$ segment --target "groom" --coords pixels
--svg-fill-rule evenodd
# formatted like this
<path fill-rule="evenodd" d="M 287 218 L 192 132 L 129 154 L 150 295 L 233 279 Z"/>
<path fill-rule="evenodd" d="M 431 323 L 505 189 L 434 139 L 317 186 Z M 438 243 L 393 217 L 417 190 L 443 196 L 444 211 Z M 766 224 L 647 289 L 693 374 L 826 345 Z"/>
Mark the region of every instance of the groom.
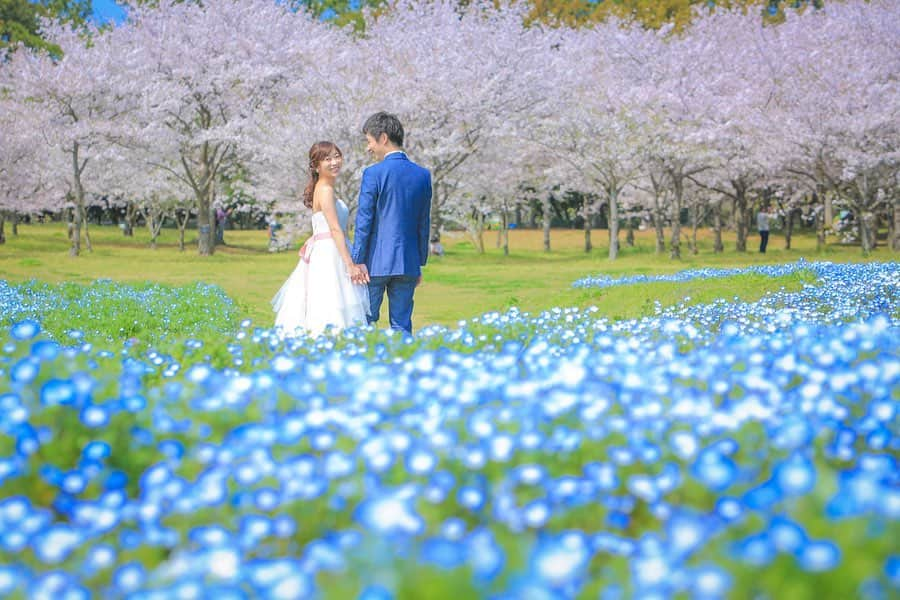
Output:
<path fill-rule="evenodd" d="M 367 150 L 379 162 L 364 169 L 358 203 L 352 259 L 355 264 L 350 274 L 355 283 L 368 283 L 370 306 L 369 323 L 378 321 L 385 291 L 388 295 L 390 327 L 412 333 L 413 293 L 421 281 L 421 268 L 427 262 L 432 191 L 430 171 L 412 162 L 403 151 L 404 129 L 397 116 L 379 111 L 367 119 L 362 129 L 368 143 Z"/>

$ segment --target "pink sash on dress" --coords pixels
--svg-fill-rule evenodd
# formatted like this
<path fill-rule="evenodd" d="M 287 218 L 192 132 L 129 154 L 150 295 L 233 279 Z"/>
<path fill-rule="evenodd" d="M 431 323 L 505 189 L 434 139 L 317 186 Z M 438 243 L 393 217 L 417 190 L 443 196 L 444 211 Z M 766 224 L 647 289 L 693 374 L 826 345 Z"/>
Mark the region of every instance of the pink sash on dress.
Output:
<path fill-rule="evenodd" d="M 310 261 L 310 255 L 315 241 L 332 238 L 331 232 L 322 232 L 314 235 L 307 239 L 299 251 L 299 255 L 302 260 L 308 264 Z"/>

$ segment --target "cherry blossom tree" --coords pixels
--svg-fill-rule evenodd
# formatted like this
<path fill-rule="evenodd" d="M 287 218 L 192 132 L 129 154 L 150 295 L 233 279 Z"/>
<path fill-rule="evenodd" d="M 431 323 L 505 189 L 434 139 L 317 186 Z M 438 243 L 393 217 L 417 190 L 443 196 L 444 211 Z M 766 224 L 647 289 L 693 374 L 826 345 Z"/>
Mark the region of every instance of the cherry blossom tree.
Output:
<path fill-rule="evenodd" d="M 591 223 L 593 214 L 603 206 L 608 210 L 610 260 L 617 257 L 620 197 L 623 190 L 638 177 L 641 167 L 641 154 L 648 140 L 644 113 L 640 109 L 644 101 L 642 92 L 649 64 L 660 50 L 662 40 L 657 33 L 625 26 L 613 20 L 588 30 L 569 30 L 557 47 L 555 71 L 565 76 L 554 83 L 557 91 L 551 117 L 544 120 L 540 138 L 550 153 L 559 158 L 557 176 L 571 188 L 598 193 L 601 202 L 593 203 L 591 194 L 586 194 L 581 213 L 585 223 L 585 251 L 591 251 Z"/>
<path fill-rule="evenodd" d="M 6 221 L 11 219 L 14 225 L 19 216 L 48 210 L 55 211 L 61 208 L 63 195 L 52 188 L 44 176 L 46 151 L 35 140 L 40 134 L 40 123 L 36 119 L 38 113 L 29 106 L 17 102 L 0 86 L 0 245 L 6 241 L 4 227 Z M 9 66 L 0 55 L 0 72 Z"/>
<path fill-rule="evenodd" d="M 5 87 L 19 107 L 31 113 L 33 127 L 30 142 L 48 154 L 44 167 L 50 189 L 63 189 L 74 210 L 71 255 L 76 256 L 80 253 L 82 233 L 89 251 L 90 246 L 85 209 L 92 193 L 101 193 L 105 185 L 102 164 L 115 150 L 111 140 L 117 136 L 116 128 L 129 108 L 126 98 L 118 93 L 119 76 L 131 69 L 134 57 L 115 53 L 116 44 L 125 34 L 120 29 L 100 36 L 96 29 L 89 27 L 86 34 L 49 21 L 44 24 L 43 35 L 65 52 L 60 58 L 41 51 L 20 51 L 13 54 L 4 69 Z"/>
<path fill-rule="evenodd" d="M 3 209 L 19 212 L 68 200 L 74 212 L 73 254 L 80 250 L 86 205 L 97 197 L 123 203 L 157 230 L 163 219 L 176 219 L 183 234 L 189 215 L 198 217 L 200 254 L 214 252 L 211 212 L 217 201 L 233 198 L 279 213 L 296 235 L 309 223 L 299 197 L 308 176 L 307 151 L 314 142 L 328 138 L 343 148 L 345 161 L 337 192 L 354 210 L 361 173 L 369 162 L 360 127 L 369 114 L 382 109 L 397 114 L 406 126 L 406 151 L 433 173 L 432 234 L 438 236 L 446 221 L 467 225 L 478 247 L 488 216 L 500 217 L 501 226 L 526 196 L 544 200 L 545 249 L 549 250 L 550 194 L 581 198 L 586 250 L 591 250 L 593 221 L 600 211 L 608 212 L 610 259 L 618 256 L 620 223 L 626 222 L 631 240 L 635 221 L 649 215 L 656 231 L 658 253 L 665 251 L 665 228 L 671 226 L 670 256 L 680 257 L 682 213 L 690 213 L 692 252 L 698 228 L 712 220 L 719 252 L 725 203 L 731 201 L 739 251 L 745 250 L 754 200 L 774 195 L 786 217 L 786 237 L 799 214 L 811 216 L 823 234 L 830 201 L 855 212 L 864 252 L 873 248 L 879 223 L 887 222 L 893 245 L 900 246 L 898 203 L 898 91 L 900 7 L 889 0 L 830 3 L 820 10 L 786 11 L 785 23 L 765 25 L 758 13 L 701 8 L 688 26 L 653 30 L 613 20 L 580 28 L 528 25 L 528 7 L 521 4 L 399 1 L 378 11 L 360 13 L 364 27 L 355 32 L 337 27 L 289 4 L 264 0 L 210 0 L 200 3 L 165 0 L 132 5 L 127 23 L 102 32 L 88 27 L 86 36 L 59 25 L 45 24 L 46 35 L 64 54 L 55 57 L 23 48 L 0 64 L 1 102 L 10 104 L 4 115 L 2 161 Z"/>
<path fill-rule="evenodd" d="M 143 56 L 142 74 L 134 79 L 141 102 L 139 143 L 157 152 L 153 165 L 177 179 L 195 199 L 199 233 L 199 254 L 211 254 L 214 250 L 211 212 L 224 170 L 238 164 L 251 163 L 255 148 L 252 142 L 267 109 L 277 105 L 282 91 L 316 61 L 326 60 L 334 39 L 326 25 L 315 21 L 309 15 L 266 0 L 212 0 L 199 4 L 164 0 L 157 6 L 136 6 L 129 12 L 128 39 L 122 50 Z"/>
<path fill-rule="evenodd" d="M 252 128 L 248 128 L 245 145 L 249 150 L 242 163 L 247 175 L 235 183 L 235 187 L 261 204 L 268 204 L 279 217 L 283 229 L 279 235 L 292 240 L 310 228 L 309 212 L 302 204 L 301 195 L 309 176 L 308 151 L 313 144 L 322 140 L 332 141 L 340 147 L 344 157 L 342 173 L 336 182 L 336 193 L 354 213 L 362 171 L 371 161 L 365 152 L 365 139 L 361 131 L 365 117 L 381 108 L 370 101 L 375 89 L 371 84 L 372 73 L 366 70 L 353 37 L 347 32 L 313 20 L 299 19 L 294 25 L 306 46 L 296 48 L 296 56 L 284 65 L 285 83 L 277 92 L 263 98 Z"/>
<path fill-rule="evenodd" d="M 480 210 L 483 196 L 492 197 L 495 193 L 479 194 L 471 191 L 472 172 L 491 167 L 479 160 L 486 147 L 496 151 L 502 143 L 495 134 L 515 123 L 519 140 L 529 137 L 530 116 L 540 109 L 550 92 L 552 67 L 547 61 L 558 33 L 523 26 L 526 10 L 523 5 L 497 6 L 489 2 L 474 2 L 463 5 L 448 0 L 420 3 L 403 0 L 383 15 L 371 18 L 366 25 L 366 34 L 359 47 L 362 68 L 375 75 L 378 95 L 365 97 L 370 106 L 389 110 L 399 116 L 409 133 L 405 146 L 412 158 L 430 169 L 433 177 L 432 236 L 439 236 L 446 215 Z M 500 195 L 510 194 L 508 182 L 498 183 Z M 515 147 L 503 146 L 514 153 Z"/>
<path fill-rule="evenodd" d="M 777 28 L 778 51 L 783 56 L 812 55 L 815 69 L 803 64 L 793 64 L 777 89 L 777 110 L 771 115 L 781 134 L 774 140 L 785 159 L 784 169 L 821 196 L 830 191 L 855 214 L 863 252 L 868 253 L 875 246 L 875 231 L 878 219 L 891 208 L 887 199 L 896 187 L 895 173 L 900 162 L 900 82 L 895 75 L 900 69 L 900 8 L 897 3 L 883 0 L 830 4 L 815 14 L 789 14 L 787 22 Z"/>
<path fill-rule="evenodd" d="M 751 218 L 750 191 L 778 170 L 767 142 L 771 126 L 767 117 L 775 87 L 782 78 L 783 61 L 778 54 L 772 38 L 778 28 L 764 25 L 756 15 L 733 11 L 717 11 L 697 20 L 690 28 L 682 42 L 702 49 L 694 58 L 702 62 L 695 74 L 704 84 L 709 102 L 697 107 L 698 115 L 705 123 L 710 134 L 707 143 L 712 152 L 711 168 L 690 177 L 692 181 L 704 188 L 714 191 L 731 200 L 736 236 L 736 248 L 740 253 L 747 250 L 748 225 Z M 721 203 L 715 200 L 712 205 L 716 240 L 721 240 Z M 720 252 L 722 242 L 716 242 L 715 247 Z"/>

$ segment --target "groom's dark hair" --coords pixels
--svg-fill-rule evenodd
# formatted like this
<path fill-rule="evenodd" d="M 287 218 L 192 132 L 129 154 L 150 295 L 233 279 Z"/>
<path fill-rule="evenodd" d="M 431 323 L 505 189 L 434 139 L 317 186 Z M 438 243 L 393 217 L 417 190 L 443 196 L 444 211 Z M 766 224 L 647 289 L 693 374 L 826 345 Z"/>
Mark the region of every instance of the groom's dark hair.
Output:
<path fill-rule="evenodd" d="M 403 147 L 404 135 L 404 130 L 400 120 L 394 115 L 383 111 L 373 114 L 368 118 L 363 126 L 362 133 L 370 135 L 378 141 L 382 133 L 387 134 L 389 140 L 395 145 L 399 147 Z"/>

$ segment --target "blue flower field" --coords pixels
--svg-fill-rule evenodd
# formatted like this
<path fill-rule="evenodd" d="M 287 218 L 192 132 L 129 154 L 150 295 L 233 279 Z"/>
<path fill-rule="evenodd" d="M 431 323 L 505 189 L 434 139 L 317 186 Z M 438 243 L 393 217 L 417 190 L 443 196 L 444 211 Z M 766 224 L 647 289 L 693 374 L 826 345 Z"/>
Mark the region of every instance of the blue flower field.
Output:
<path fill-rule="evenodd" d="M 175 288 L 97 282 L 91 285 L 0 284 L 0 596 L 46 598 L 516 598 L 896 598 L 900 591 L 900 263 L 841 264 L 804 262 L 748 269 L 683 271 L 674 281 L 727 277 L 749 271 L 774 277 L 803 270 L 811 282 L 800 291 L 769 294 L 756 302 L 729 301 L 658 308 L 651 318 L 611 321 L 594 310 L 555 308 L 542 313 L 487 313 L 450 327 L 431 326 L 411 337 L 368 328 L 287 340 L 246 320 L 218 287 L 199 285 Z M 588 288 L 641 284 L 649 278 L 614 279 L 597 275 L 573 283 Z"/>

